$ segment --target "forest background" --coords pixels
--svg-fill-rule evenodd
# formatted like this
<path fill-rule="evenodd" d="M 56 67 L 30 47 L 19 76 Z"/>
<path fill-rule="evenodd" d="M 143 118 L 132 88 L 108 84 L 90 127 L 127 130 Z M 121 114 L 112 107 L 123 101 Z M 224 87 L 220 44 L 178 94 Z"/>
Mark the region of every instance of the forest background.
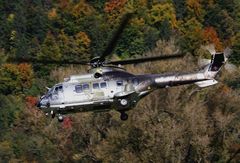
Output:
<path fill-rule="evenodd" d="M 0 162 L 228 162 L 236 162 L 240 160 L 240 76 L 239 72 L 240 58 L 240 0 L 110 0 L 29 0 L 13 1 L 1 0 L 0 6 Z M 67 66 L 36 64 L 15 64 L 7 63 L 7 58 L 28 57 L 40 60 L 47 58 L 58 61 L 62 59 L 72 61 L 85 60 L 101 54 L 112 36 L 124 14 L 133 11 L 135 15 L 124 31 L 114 51 L 114 57 L 120 59 L 173 53 L 179 50 L 186 55 L 183 59 L 163 62 L 146 63 L 137 65 L 126 66 L 127 70 L 133 73 L 162 73 L 170 71 L 180 72 L 198 70 L 199 68 L 197 62 L 199 58 L 209 58 L 210 54 L 201 47 L 213 43 L 218 52 L 229 46 L 233 51 L 230 61 L 237 66 L 237 71 L 230 72 L 223 70 L 218 79 L 220 84 L 204 89 L 200 89 L 193 85 L 189 85 L 156 91 L 142 100 L 135 109 L 129 111 L 129 120 L 125 122 L 119 121 L 119 114 L 114 111 L 103 113 L 80 113 L 71 115 L 61 124 L 47 117 L 35 107 L 36 99 L 46 91 L 45 86 L 51 86 L 71 74 L 85 73 L 88 67 L 72 65 Z"/>

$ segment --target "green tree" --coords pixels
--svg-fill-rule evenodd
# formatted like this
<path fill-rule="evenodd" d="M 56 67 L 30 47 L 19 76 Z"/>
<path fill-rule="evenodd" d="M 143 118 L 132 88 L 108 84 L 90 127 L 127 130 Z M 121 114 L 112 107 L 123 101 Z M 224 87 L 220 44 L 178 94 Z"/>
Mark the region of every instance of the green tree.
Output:
<path fill-rule="evenodd" d="M 188 20 L 185 21 L 187 22 L 181 21 L 180 22 L 178 30 L 179 29 L 181 33 L 181 35 L 179 41 L 179 45 L 180 45 L 182 49 L 188 51 L 193 52 L 200 47 L 203 41 L 203 29 L 202 31 L 203 26 L 196 18 L 192 18 Z"/>
<path fill-rule="evenodd" d="M 48 32 L 46 37 L 42 45 L 41 44 L 40 52 L 39 52 L 37 57 L 40 59 L 47 60 L 60 60 L 61 58 L 60 48 L 59 47 L 54 36 L 51 32 Z"/>

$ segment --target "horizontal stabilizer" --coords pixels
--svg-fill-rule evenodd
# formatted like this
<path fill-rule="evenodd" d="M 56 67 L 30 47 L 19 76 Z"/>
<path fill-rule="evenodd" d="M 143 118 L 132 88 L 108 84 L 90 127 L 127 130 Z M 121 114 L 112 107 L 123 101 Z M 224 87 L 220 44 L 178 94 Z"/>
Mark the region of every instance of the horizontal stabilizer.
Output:
<path fill-rule="evenodd" d="M 217 84 L 218 82 L 214 79 L 210 79 L 212 80 L 208 80 L 197 82 L 194 83 L 200 87 L 205 87 Z"/>

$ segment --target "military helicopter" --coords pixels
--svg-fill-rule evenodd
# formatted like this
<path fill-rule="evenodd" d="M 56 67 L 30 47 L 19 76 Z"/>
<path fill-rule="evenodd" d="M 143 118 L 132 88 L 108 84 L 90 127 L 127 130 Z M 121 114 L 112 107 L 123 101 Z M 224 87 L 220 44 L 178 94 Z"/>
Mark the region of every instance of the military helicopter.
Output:
<path fill-rule="evenodd" d="M 120 120 L 127 120 L 128 116 L 127 111 L 134 108 L 141 99 L 152 92 L 157 89 L 164 88 L 193 83 L 201 87 L 205 87 L 213 85 L 218 82 L 214 79 L 221 68 L 228 58 L 229 50 L 227 49 L 222 53 L 218 53 L 214 50 L 210 51 L 212 57 L 210 62 L 200 71 L 193 73 L 152 74 L 136 75 L 128 72 L 118 65 L 136 64 L 139 63 L 170 59 L 183 57 L 183 54 L 163 55 L 159 56 L 115 61 L 109 61 L 105 58 L 112 53 L 117 41 L 130 18 L 130 15 L 127 15 L 120 24 L 120 26 L 113 37 L 108 46 L 101 56 L 96 57 L 89 61 L 61 61 L 61 64 L 74 64 L 89 65 L 91 68 L 87 74 L 77 75 L 73 75 L 64 79 L 63 83 L 59 83 L 48 89 L 48 92 L 40 98 L 37 104 L 37 107 L 53 118 L 57 116 L 58 121 L 63 122 L 65 113 L 66 114 L 91 111 L 98 112 L 108 111 L 115 108 L 120 114 Z M 45 64 L 56 64 L 60 63 L 59 61 L 41 60 L 42 61 L 37 60 L 21 59 L 20 62 L 41 62 Z"/>

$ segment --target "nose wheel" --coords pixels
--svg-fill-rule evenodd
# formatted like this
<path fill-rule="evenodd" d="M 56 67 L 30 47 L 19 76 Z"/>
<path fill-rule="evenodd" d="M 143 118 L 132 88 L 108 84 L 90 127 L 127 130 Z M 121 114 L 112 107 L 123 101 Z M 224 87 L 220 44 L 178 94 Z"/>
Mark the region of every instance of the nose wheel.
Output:
<path fill-rule="evenodd" d="M 51 111 L 51 117 L 54 118 L 55 118 L 56 114 L 55 115 L 54 111 Z"/>
<path fill-rule="evenodd" d="M 121 116 L 120 114 L 120 118 L 122 121 L 126 121 L 128 118 L 128 114 L 127 114 L 124 112 L 120 112 Z"/>

